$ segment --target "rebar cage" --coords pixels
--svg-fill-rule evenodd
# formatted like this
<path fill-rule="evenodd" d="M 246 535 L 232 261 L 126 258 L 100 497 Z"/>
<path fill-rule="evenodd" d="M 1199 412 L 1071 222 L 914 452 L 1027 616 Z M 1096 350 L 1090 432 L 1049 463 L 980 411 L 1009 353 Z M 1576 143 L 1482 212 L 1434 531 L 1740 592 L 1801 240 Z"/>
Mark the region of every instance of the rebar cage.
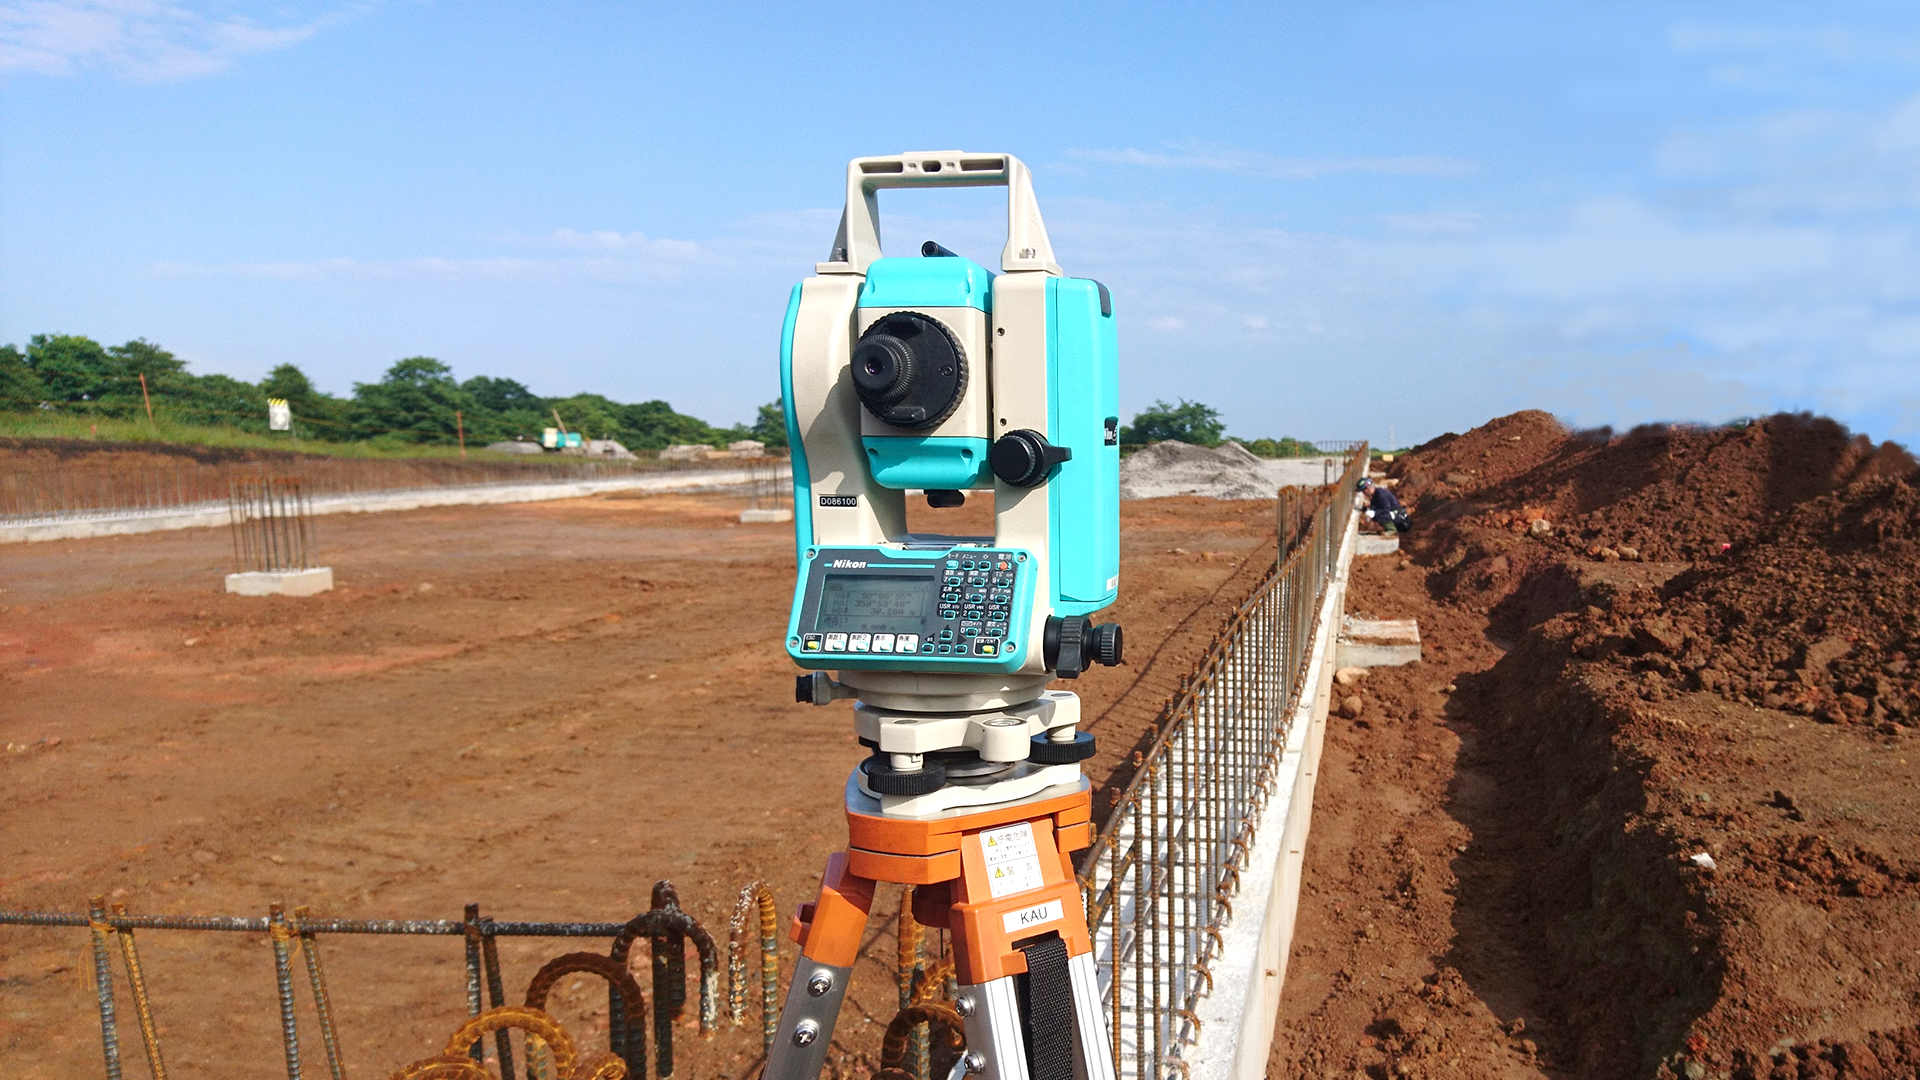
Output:
<path fill-rule="evenodd" d="M 236 573 L 297 571 L 314 567 L 317 555 L 311 521 L 311 507 L 301 478 L 262 478 L 237 481 L 230 486 L 229 502 L 235 569 Z"/>
<path fill-rule="evenodd" d="M 1212 986 L 1211 972 L 1261 810 L 1273 790 L 1275 776 L 1305 685 L 1320 607 L 1333 577 L 1354 504 L 1351 491 L 1368 463 L 1365 443 L 1352 448 L 1336 484 L 1283 490 L 1277 505 L 1277 562 L 1229 617 L 1206 655 L 1156 721 L 1153 747 L 1136 759 L 1133 774 L 1096 841 L 1080 860 L 1080 881 L 1095 942 L 1118 1077 L 1147 1078 L 1186 1073 L 1180 1050 L 1197 1035 L 1196 1003 Z"/>

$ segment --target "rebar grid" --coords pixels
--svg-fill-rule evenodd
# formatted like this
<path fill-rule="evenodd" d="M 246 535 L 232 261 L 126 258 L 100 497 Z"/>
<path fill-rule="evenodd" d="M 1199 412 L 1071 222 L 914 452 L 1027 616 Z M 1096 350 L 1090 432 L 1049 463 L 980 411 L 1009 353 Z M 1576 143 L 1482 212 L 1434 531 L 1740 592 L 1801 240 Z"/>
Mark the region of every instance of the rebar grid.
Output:
<path fill-rule="evenodd" d="M 1135 773 L 1094 843 L 1080 860 L 1080 879 L 1107 1002 L 1117 1076 L 1156 1079 L 1187 1072 L 1180 1050 L 1199 1034 L 1196 1004 L 1212 986 L 1212 972 L 1259 814 L 1272 793 L 1273 779 L 1302 695 L 1319 612 L 1354 505 L 1353 487 L 1367 466 L 1367 448 L 1363 442 L 1352 447 L 1338 481 L 1320 488 L 1282 490 L 1275 520 L 1279 543 L 1276 563 L 1228 617 L 1205 655 L 1155 722 L 1151 749 L 1135 757 Z"/>
<path fill-rule="evenodd" d="M 460 936 L 466 940 L 466 1002 L 470 1016 L 507 1006 L 507 984 L 495 941 L 498 937 L 613 938 L 610 954 L 572 953 L 547 964 L 528 987 L 529 1004 L 539 1004 L 558 975 L 583 969 L 615 977 L 608 1041 L 633 1078 L 644 1076 L 647 1050 L 644 1025 L 637 1024 L 643 999 L 629 973 L 628 953 L 637 941 L 647 938 L 653 975 L 654 1060 L 656 1076 L 671 1077 L 674 1059 L 673 1020 L 679 1019 L 688 1000 L 685 946 L 691 944 L 698 953 L 698 1025 L 701 1036 L 713 1035 L 718 1015 L 719 952 L 710 934 L 698 920 L 681 909 L 671 884 L 662 880 L 654 886 L 652 907 L 624 923 L 495 922 L 469 903 L 461 920 L 379 920 L 311 918 L 306 908 L 272 904 L 266 917 L 131 915 L 118 903 L 109 911 L 104 897 L 93 897 L 87 912 L 0 911 L 0 925 L 86 928 L 90 931 L 105 1070 L 109 1080 L 122 1076 L 118 1015 L 111 955 L 118 940 L 151 1073 L 159 1080 L 166 1076 L 154 1012 L 132 935 L 134 929 L 266 933 L 273 954 L 275 995 L 288 1080 L 300 1079 L 304 1068 L 295 1004 L 294 951 L 304 962 L 330 1080 L 343 1080 L 344 1070 L 333 1005 L 318 950 L 318 934 Z M 758 883 L 748 891 L 761 906 L 762 1016 L 775 1016 L 777 952 L 772 893 Z M 746 991 L 737 968 L 728 991 L 736 1024 L 741 1022 Z M 515 1051 L 502 1037 L 494 1045 L 504 1078 L 515 1076 Z M 482 1049 L 477 1037 L 468 1050 L 478 1059 Z"/>
<path fill-rule="evenodd" d="M 232 484 L 258 476 L 264 468 L 298 467 L 310 499 L 366 494 L 616 479 L 637 474 L 736 468 L 743 462 L 728 459 L 688 462 L 647 458 L 636 461 L 561 460 L 520 462 L 465 461 L 431 458 L 363 459 L 302 455 L 274 463 L 231 461 L 131 464 L 121 460 L 29 456 L 0 464 L 0 524 L 10 525 L 217 509 L 227 501 Z M 777 456 L 761 459 L 775 470 L 784 469 L 787 459 Z"/>

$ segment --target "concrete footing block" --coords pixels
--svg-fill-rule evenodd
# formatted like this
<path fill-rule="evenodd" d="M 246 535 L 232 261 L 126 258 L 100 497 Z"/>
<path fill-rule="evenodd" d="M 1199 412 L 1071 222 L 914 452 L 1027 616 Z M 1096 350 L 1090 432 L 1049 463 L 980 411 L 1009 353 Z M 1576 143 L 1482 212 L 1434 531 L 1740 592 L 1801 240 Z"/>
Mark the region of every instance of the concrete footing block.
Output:
<path fill-rule="evenodd" d="M 1370 620 L 1345 617 L 1337 643 L 1336 668 L 1398 666 L 1418 662 L 1423 658 L 1417 620 Z"/>
<path fill-rule="evenodd" d="M 283 595 L 288 596 L 310 596 L 333 589 L 333 575 L 330 566 L 299 570 L 268 572 L 249 572 L 230 574 L 225 577 L 225 586 L 228 593 L 250 596 Z"/>
<path fill-rule="evenodd" d="M 740 523 L 783 523 L 792 521 L 792 511 L 788 509 L 748 509 L 741 511 L 739 519 Z"/>
<path fill-rule="evenodd" d="M 1357 539 L 1356 555 L 1361 556 L 1376 556 L 1396 553 L 1400 550 L 1399 535 L 1362 534 Z"/>

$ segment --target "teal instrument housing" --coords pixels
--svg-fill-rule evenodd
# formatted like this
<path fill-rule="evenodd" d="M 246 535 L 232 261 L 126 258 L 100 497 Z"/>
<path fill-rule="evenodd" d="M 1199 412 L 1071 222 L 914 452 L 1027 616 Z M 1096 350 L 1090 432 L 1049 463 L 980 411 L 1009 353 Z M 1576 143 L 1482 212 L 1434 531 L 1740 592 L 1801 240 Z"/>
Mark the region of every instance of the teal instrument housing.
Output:
<path fill-rule="evenodd" d="M 949 548 L 923 549 L 862 546 L 803 549 L 790 618 L 786 651 L 802 668 L 845 670 L 911 670 L 1008 673 L 1018 670 L 1025 661 L 1034 600 L 1033 584 L 1038 567 L 1032 552 L 1018 548 L 957 545 Z M 913 619 L 917 648 L 911 653 L 878 653 L 823 647 L 820 623 L 829 578 L 839 576 L 858 582 L 876 578 L 896 584 L 895 598 L 924 598 L 923 614 L 881 613 L 880 619 Z M 994 656 L 978 655 L 970 646 L 986 640 L 994 642 Z M 1005 613 L 1003 629 L 995 632 L 991 604 Z M 876 622 L 874 628 L 905 629 Z M 1004 588 L 995 583 L 1001 576 L 1008 580 Z M 956 596 L 948 608 L 945 597 Z"/>
<path fill-rule="evenodd" d="M 1055 278 L 1047 281 L 1047 364 L 1050 441 L 1071 450 L 1073 456 L 1049 483 L 1053 605 L 1056 615 L 1087 615 L 1111 605 L 1117 598 L 1119 563 L 1117 339 L 1110 292 L 1089 279 Z"/>
<path fill-rule="evenodd" d="M 797 283 L 792 289 L 783 325 L 780 353 L 780 373 L 783 408 L 789 448 L 795 512 L 794 517 L 797 563 L 801 554 L 813 543 L 813 523 L 809 508 L 812 484 L 805 447 L 797 419 L 793 381 L 793 352 L 794 334 L 802 300 L 803 284 Z"/>
<path fill-rule="evenodd" d="M 897 489 L 961 490 L 992 486 L 992 478 L 988 458 L 990 442 L 983 438 L 947 437 L 865 437 L 862 441 L 874 480 L 885 487 Z"/>
<path fill-rule="evenodd" d="M 857 300 L 858 309 L 913 310 L 973 308 L 990 314 L 993 276 L 987 269 L 964 257 L 912 257 L 877 259 L 869 268 Z M 862 440 L 874 481 L 896 490 L 964 490 L 991 487 L 993 481 L 988 460 L 989 440 L 982 438 L 881 436 L 866 436 Z M 967 357 L 971 379 L 987 379 L 986 357 Z"/>
<path fill-rule="evenodd" d="M 927 257 L 880 258 L 869 266 L 857 303 L 860 308 L 907 309 L 972 307 L 991 314 L 991 284 L 994 276 L 985 268 L 964 257 Z"/>

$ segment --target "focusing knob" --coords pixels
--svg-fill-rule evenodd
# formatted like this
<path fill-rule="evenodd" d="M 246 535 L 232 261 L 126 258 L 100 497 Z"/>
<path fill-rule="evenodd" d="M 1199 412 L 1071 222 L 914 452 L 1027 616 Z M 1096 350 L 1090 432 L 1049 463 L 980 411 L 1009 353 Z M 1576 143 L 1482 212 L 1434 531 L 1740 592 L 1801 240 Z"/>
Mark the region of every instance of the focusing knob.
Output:
<path fill-rule="evenodd" d="M 989 453 L 990 464 L 996 476 L 1011 486 L 1026 488 L 1034 487 L 1045 481 L 1056 466 L 1072 458 L 1072 448 L 1053 446 L 1041 433 L 1028 429 L 1019 429 L 1005 434 L 993 444 Z"/>
<path fill-rule="evenodd" d="M 1123 660 L 1123 634 L 1121 626 L 1116 623 L 1106 623 L 1094 627 L 1091 636 L 1091 650 L 1093 659 L 1103 666 L 1118 666 Z"/>
<path fill-rule="evenodd" d="M 1043 635 L 1043 655 L 1046 665 L 1061 678 L 1076 678 L 1089 667 L 1087 644 L 1093 628 L 1090 621 L 1086 616 L 1050 616 L 1046 622 Z"/>
<path fill-rule="evenodd" d="M 965 394 L 969 375 L 962 345 L 940 321 L 914 311 L 900 311 L 881 316 L 862 335 L 852 350 L 851 364 L 856 393 L 870 413 L 887 424 L 912 430 L 937 427 L 955 411 Z"/>

